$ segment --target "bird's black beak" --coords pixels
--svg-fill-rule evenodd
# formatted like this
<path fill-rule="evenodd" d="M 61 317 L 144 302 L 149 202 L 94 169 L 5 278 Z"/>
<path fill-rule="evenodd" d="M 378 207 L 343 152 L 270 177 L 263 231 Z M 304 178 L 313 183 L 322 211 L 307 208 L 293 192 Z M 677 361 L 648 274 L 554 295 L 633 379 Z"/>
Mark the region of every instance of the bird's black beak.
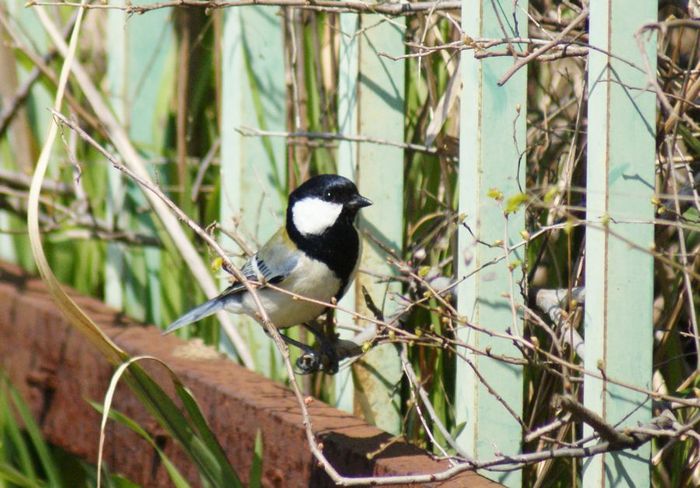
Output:
<path fill-rule="evenodd" d="M 357 194 L 346 204 L 347 207 L 354 210 L 358 209 L 372 205 L 372 201 L 367 198 Z"/>

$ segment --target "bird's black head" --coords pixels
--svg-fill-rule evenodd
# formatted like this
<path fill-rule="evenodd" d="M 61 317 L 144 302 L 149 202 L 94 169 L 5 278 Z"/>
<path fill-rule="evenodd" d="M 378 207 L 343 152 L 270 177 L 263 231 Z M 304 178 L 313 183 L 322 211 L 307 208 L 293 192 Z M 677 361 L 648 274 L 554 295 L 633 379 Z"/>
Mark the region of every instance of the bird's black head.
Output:
<path fill-rule="evenodd" d="M 359 194 L 356 185 L 348 179 L 337 175 L 327 174 L 312 177 L 290 194 L 287 212 L 286 230 L 290 237 L 300 249 L 313 258 L 322 261 L 332 269 L 346 286 L 359 255 L 359 238 L 353 224 L 359 209 L 371 205 L 371 201 Z"/>
<path fill-rule="evenodd" d="M 337 175 L 325 174 L 310 178 L 290 194 L 287 215 L 287 225 L 291 224 L 304 236 L 322 235 L 338 223 L 352 225 L 359 209 L 371 205 L 371 201 L 360 195 L 355 184 L 347 178 Z"/>

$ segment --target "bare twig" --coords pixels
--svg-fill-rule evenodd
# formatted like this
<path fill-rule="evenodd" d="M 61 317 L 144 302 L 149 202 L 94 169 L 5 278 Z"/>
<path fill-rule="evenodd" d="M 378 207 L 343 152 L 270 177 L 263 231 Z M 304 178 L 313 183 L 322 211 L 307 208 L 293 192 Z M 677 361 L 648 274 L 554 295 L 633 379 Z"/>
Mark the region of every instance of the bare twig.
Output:
<path fill-rule="evenodd" d="M 12 186 L 28 189 L 31 183 L 31 177 L 22 173 L 12 171 L 0 168 L 0 180 Z M 46 191 L 63 195 L 73 194 L 72 188 L 68 185 L 56 180 L 44 179 L 42 183 L 42 191 Z"/>
<path fill-rule="evenodd" d="M 217 138 L 211 146 L 209 150 L 201 162 L 194 182 L 192 186 L 191 195 L 191 199 L 194 203 L 197 200 L 202 183 L 206 172 L 212 163 L 221 145 L 221 139 Z"/>
<path fill-rule="evenodd" d="M 385 145 L 417 151 L 429 154 L 437 154 L 439 151 L 438 147 L 392 141 L 370 136 L 356 135 L 346 135 L 338 133 L 320 132 L 307 132 L 303 131 L 299 132 L 270 131 L 247 127 L 240 127 L 236 129 L 242 136 L 255 137 L 281 137 L 290 139 L 297 138 L 302 138 L 328 140 L 342 140 L 354 142 L 363 142 L 381 145 Z"/>
<path fill-rule="evenodd" d="M 622 448 L 634 448 L 649 439 L 638 438 L 626 433 L 617 430 L 600 416 L 587 408 L 569 396 L 560 396 L 555 398 L 555 402 L 564 410 L 570 413 L 575 420 L 583 422 L 591 426 L 602 439 L 606 441 L 612 446 Z"/>
<path fill-rule="evenodd" d="M 55 217 L 50 217 L 44 214 L 39 214 L 39 220 L 42 225 L 41 231 L 45 233 L 58 232 L 66 238 L 79 239 L 89 239 L 112 240 L 135 246 L 154 246 L 159 247 L 163 244 L 155 237 L 126 230 L 115 229 L 102 220 L 87 214 L 79 214 L 55 202 L 42 199 L 41 203 L 66 216 L 64 220 L 59 220 Z M 10 199 L 0 198 L 0 209 L 6 209 L 20 216 L 26 216 L 27 207 Z M 28 198 L 27 194 L 12 191 L 8 188 L 0 186 L 0 194 L 12 194 L 17 197 Z"/>
<path fill-rule="evenodd" d="M 375 4 L 367 2 L 350 0 L 315 0 L 311 2 L 304 0 L 171 0 L 144 5 L 131 4 L 121 5 L 96 3 L 87 5 L 86 8 L 93 9 L 102 9 L 121 10 L 129 14 L 143 14 L 151 11 L 165 8 L 182 7 L 200 8 L 208 10 L 256 5 L 284 7 L 292 7 L 317 11 L 373 13 L 389 16 L 408 16 L 436 10 L 457 10 L 461 9 L 461 2 L 453 0 L 430 2 L 396 3 L 385 3 Z M 36 5 L 74 7 L 80 6 L 79 2 L 63 1 L 42 1 L 30 0 L 26 5 L 31 6 Z"/>
<path fill-rule="evenodd" d="M 542 56 L 542 55 L 562 41 L 566 36 L 588 17 L 589 11 L 587 5 L 577 17 L 562 30 L 553 40 L 542 46 L 523 58 L 518 59 L 498 81 L 498 85 L 501 86 L 505 84 L 518 70 L 535 59 Z"/>

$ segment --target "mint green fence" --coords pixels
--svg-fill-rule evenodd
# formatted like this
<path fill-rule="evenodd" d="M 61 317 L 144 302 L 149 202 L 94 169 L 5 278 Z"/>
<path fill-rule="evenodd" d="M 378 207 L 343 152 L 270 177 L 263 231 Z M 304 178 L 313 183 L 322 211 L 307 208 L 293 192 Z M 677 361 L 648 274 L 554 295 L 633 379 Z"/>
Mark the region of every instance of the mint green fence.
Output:
<path fill-rule="evenodd" d="M 500 359 L 520 357 L 525 338 L 523 269 L 527 240 L 524 208 L 516 203 L 526 191 L 527 66 L 524 60 L 529 19 L 527 1 L 462 1 L 463 50 L 447 61 L 450 81 L 440 109 L 448 111 L 460 95 L 458 207 L 462 216 L 454 255 L 457 310 L 463 321 L 457 328 L 457 337 L 469 347 L 460 349 L 454 380 L 454 424 L 461 427 L 455 441 L 464 454 L 479 460 L 522 452 L 524 373 L 523 365 Z M 589 21 L 586 221 L 584 405 L 618 428 L 648 422 L 651 417 L 651 390 L 653 271 L 652 259 L 655 174 L 655 93 L 648 88 L 648 71 L 655 72 L 656 37 L 641 35 L 642 51 L 635 35 L 642 25 L 656 20 L 657 1 L 592 0 L 580 17 Z M 222 43 L 219 139 L 210 156 L 220 163 L 219 223 L 243 236 L 246 248 L 255 250 L 281 223 L 288 189 L 307 175 L 308 163 L 291 170 L 288 138 L 304 137 L 294 83 L 286 78 L 286 70 L 304 70 L 304 66 L 286 66 L 286 52 L 303 37 L 286 27 L 295 10 L 280 14 L 277 7 L 248 6 L 228 9 L 211 21 Z M 350 13 L 339 14 L 337 118 L 332 124 L 341 136 L 333 158 L 318 164 L 353 178 L 375 205 L 363 212 L 361 229 L 374 237 L 366 240 L 357 283 L 341 303 L 342 308 L 368 314 L 360 287 L 366 287 L 388 316 L 396 308 L 392 294 L 401 291 L 400 282 L 377 281 L 376 275 L 397 274 L 384 249 L 404 250 L 404 168 L 406 100 L 405 17 Z M 108 12 L 107 33 L 110 44 L 107 66 L 111 107 L 153 170 L 153 178 L 166 187 L 168 178 L 157 171 L 165 118 L 178 89 L 173 83 L 181 61 L 172 10 L 163 9 L 130 18 L 121 9 Z M 179 299 L 192 304 L 205 293 L 194 288 L 165 296 L 159 272 L 170 264 L 166 253 L 152 248 L 126 251 L 120 244 L 109 244 L 104 295 L 108 302 L 132 315 L 162 324 L 169 320 L 162 312 Z M 388 343 L 371 350 L 353 372 L 347 367 L 336 376 L 332 399 L 339 407 L 357 412 L 393 434 L 401 431 L 400 385 L 403 373 L 396 347 Z M 588 458 L 584 464 L 583 486 L 649 486 L 649 445 L 638 450 Z M 249 319 L 233 317 L 235 340 L 222 339 L 225 350 L 268 376 L 285 379 L 280 355 L 262 329 Z M 123 217 L 127 200 L 133 208 L 148 205 L 135 186 L 110 171 L 107 218 L 139 233 L 156 234 L 157 220 L 148 213 L 132 219 Z M 510 487 L 522 485 L 520 470 L 487 474 Z M 495 49 L 512 49 L 512 55 L 489 57 L 483 39 L 504 39 Z M 9 237 L 0 235 L 3 259 L 16 259 Z M 224 237 L 226 251 L 245 257 L 239 242 Z M 352 314 L 338 312 L 339 321 L 354 322 Z M 7 225 L 8 215 L 0 213 L 0 226 Z M 192 188 L 184 188 L 183 202 Z"/>
<path fill-rule="evenodd" d="M 525 145 L 526 105 L 526 68 L 522 69 L 503 86 L 499 87 L 496 82 L 512 65 L 513 59 L 507 56 L 478 61 L 470 50 L 461 57 L 462 82 L 461 101 L 459 194 L 460 214 L 466 215 L 465 228 L 460 229 L 458 279 L 465 277 L 458 289 L 458 310 L 469 322 L 478 324 L 494 332 L 523 336 L 521 313 L 515 308 L 523 301 L 518 286 L 522 279 L 521 266 L 510 267 L 515 261 L 524 259 L 522 247 L 504 252 L 523 238 L 519 234 L 525 228 L 522 210 L 504 217 L 503 202 L 488 195 L 495 189 L 507 198 L 521 193 L 525 190 L 523 155 Z M 523 375 L 522 367 L 512 365 L 477 354 L 466 353 L 468 361 L 458 361 L 456 388 L 456 421 L 466 425 L 458 440 L 467 452 L 477 458 L 492 457 L 494 450 L 502 452 L 519 452 L 520 436 L 512 435 L 522 429 Z M 527 34 L 526 4 L 520 3 L 495 9 L 486 2 L 470 1 L 463 4 L 462 25 L 465 34 L 475 39 L 512 37 L 519 38 Z M 459 330 L 460 337 L 477 350 L 491 350 L 495 355 L 517 356 L 517 349 L 508 341 L 464 327 Z M 520 484 L 520 472 L 514 471 L 498 477 L 499 481 L 515 486 Z M 489 269 L 485 263 L 498 258 L 503 259 Z"/>
<path fill-rule="evenodd" d="M 650 72 L 656 73 L 656 36 L 644 33 L 639 47 L 635 35 L 641 26 L 656 21 L 656 2 L 591 1 L 590 43 L 604 51 L 591 51 L 589 58 L 589 121 L 586 250 L 587 255 L 585 275 L 587 292 L 585 324 L 586 342 L 585 366 L 587 370 L 599 372 L 602 377 L 586 376 L 584 384 L 584 404 L 613 425 L 631 425 L 646 423 L 651 419 L 651 398 L 643 393 L 633 392 L 627 387 L 606 382 L 604 378 L 613 378 L 625 384 L 651 390 L 653 324 L 652 317 L 654 278 L 654 263 L 649 251 L 654 247 L 654 219 L 656 95 L 647 89 L 649 76 L 639 68 L 646 58 Z M 587 461 L 584 466 L 584 483 L 594 486 L 644 486 L 650 483 L 649 457 L 650 450 L 648 445 L 634 452 L 601 456 Z"/>
<path fill-rule="evenodd" d="M 588 126 L 586 269 L 585 368 L 592 373 L 584 377 L 584 404 L 616 427 L 648 422 L 651 418 L 651 397 L 605 381 L 610 377 L 623 384 L 651 390 L 652 343 L 653 261 L 649 251 L 653 244 L 653 200 L 655 184 L 655 93 L 646 90 L 648 79 L 635 35 L 644 24 L 656 21 L 657 2 L 592 0 L 590 7 L 590 50 Z M 525 66 L 502 85 L 498 83 L 514 64 L 511 58 L 474 59 L 475 49 L 462 56 L 460 206 L 470 230 L 461 230 L 460 253 L 470 258 L 461 262 L 457 278 L 465 278 L 458 292 L 460 313 L 485 328 L 517 337 L 523 334 L 519 305 L 522 274 L 513 263 L 522 260 L 521 233 L 525 226 L 521 212 L 510 213 L 504 222 L 504 205 L 488 193 L 495 187 L 508 198 L 524 191 L 523 163 L 525 140 L 526 92 Z M 522 369 L 476 354 L 470 361 L 458 363 L 456 414 L 467 424 L 459 440 L 471 454 L 481 459 L 497 452 L 517 452 L 520 444 L 522 389 Z M 488 2 L 466 1 L 462 9 L 464 33 L 473 39 L 527 37 L 527 2 L 498 2 L 498 9 Z M 593 457 L 584 463 L 584 486 L 644 486 L 650 483 L 649 447 L 634 452 Z M 468 343 L 497 355 L 517 356 L 517 349 L 508 341 L 465 328 L 462 333 Z M 656 44 L 655 36 L 644 36 L 644 54 L 654 70 Z M 509 486 L 521 485 L 517 470 L 497 477 Z M 501 260 L 486 272 L 474 273 L 492 260 Z"/>

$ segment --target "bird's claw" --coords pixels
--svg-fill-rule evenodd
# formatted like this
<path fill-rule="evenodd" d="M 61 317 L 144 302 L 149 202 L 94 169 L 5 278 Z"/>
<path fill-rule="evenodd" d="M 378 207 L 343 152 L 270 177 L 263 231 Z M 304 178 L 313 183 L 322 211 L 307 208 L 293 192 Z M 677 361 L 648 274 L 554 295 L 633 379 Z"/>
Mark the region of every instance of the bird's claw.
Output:
<path fill-rule="evenodd" d="M 306 375 L 311 374 L 320 370 L 321 368 L 321 362 L 319 358 L 313 351 L 307 352 L 306 351 L 297 359 L 295 364 L 297 369 L 297 373 L 302 375 Z"/>
<path fill-rule="evenodd" d="M 319 350 L 305 350 L 302 354 L 296 361 L 296 365 L 299 374 L 306 375 L 321 371 L 331 375 L 337 374 L 339 367 L 339 363 L 335 353 L 331 346 L 327 347 L 322 346 Z"/>

